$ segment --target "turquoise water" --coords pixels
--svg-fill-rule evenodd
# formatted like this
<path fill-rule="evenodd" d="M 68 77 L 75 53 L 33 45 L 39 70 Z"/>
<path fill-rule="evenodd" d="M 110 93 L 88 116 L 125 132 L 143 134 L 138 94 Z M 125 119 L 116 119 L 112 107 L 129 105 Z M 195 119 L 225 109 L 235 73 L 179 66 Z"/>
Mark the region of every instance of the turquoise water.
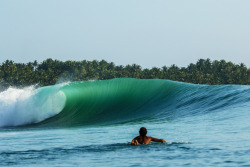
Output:
<path fill-rule="evenodd" d="M 228 85 L 213 86 L 189 84 L 165 80 L 114 79 L 103 81 L 74 82 L 36 89 L 32 87 L 21 89 L 10 88 L 0 94 L 0 166 L 116 166 L 225 166 L 250 166 L 250 86 Z M 143 126 L 147 128 L 149 136 L 166 139 L 167 143 L 152 143 L 148 145 L 133 146 L 129 145 L 133 138 L 138 135 L 139 128 Z"/>

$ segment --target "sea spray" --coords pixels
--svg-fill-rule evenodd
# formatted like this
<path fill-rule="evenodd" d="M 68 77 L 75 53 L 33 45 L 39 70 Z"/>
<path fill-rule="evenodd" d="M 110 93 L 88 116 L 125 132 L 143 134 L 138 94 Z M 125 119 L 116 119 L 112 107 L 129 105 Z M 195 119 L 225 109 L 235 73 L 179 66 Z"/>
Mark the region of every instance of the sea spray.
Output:
<path fill-rule="evenodd" d="M 4 91 L 0 93 L 0 127 L 13 126 L 25 125 L 27 124 L 36 123 L 55 115 L 59 113 L 63 109 L 66 99 L 64 93 L 59 90 L 60 85 L 56 86 L 50 87 L 45 87 L 36 89 L 32 86 L 22 89 L 13 88 L 11 87 Z"/>

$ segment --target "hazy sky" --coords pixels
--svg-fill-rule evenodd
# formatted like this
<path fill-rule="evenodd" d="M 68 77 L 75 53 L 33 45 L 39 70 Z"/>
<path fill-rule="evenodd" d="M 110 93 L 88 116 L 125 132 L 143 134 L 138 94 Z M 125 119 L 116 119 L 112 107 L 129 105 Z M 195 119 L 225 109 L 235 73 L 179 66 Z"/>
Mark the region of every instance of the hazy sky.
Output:
<path fill-rule="evenodd" d="M 169 66 L 173 64 L 180 66 L 186 66 L 190 63 L 195 63 L 200 58 L 215 60 L 219 60 L 223 59 L 237 63 L 243 62 L 250 68 L 250 0 L 9 0 L 0 0 L 0 63 L 8 59 L 18 62 L 27 62 L 37 60 L 40 62 L 48 58 L 58 59 L 63 61 L 70 60 L 100 60 L 104 59 L 117 65 L 123 65 L 135 63 L 145 67 L 161 67 L 165 65 Z"/>

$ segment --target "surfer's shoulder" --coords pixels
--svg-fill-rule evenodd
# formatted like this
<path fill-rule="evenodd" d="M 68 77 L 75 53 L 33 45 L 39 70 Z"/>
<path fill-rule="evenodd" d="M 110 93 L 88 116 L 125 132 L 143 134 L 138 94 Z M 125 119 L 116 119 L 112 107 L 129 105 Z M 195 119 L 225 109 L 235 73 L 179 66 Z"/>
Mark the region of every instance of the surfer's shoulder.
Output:
<path fill-rule="evenodd" d="M 138 136 L 133 139 L 140 139 L 140 136 Z"/>
<path fill-rule="evenodd" d="M 140 138 L 140 136 L 135 137 L 132 141 L 131 144 L 132 145 L 139 145 L 139 141 L 138 141 Z"/>
<path fill-rule="evenodd" d="M 135 137 L 133 140 L 135 140 L 139 141 L 140 140 L 140 136 Z"/>

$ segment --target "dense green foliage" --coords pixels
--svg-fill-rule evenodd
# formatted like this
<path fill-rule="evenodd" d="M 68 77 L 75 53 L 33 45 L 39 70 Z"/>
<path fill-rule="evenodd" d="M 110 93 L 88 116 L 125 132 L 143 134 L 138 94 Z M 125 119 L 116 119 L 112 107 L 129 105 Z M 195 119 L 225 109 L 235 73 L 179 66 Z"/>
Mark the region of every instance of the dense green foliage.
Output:
<path fill-rule="evenodd" d="M 59 82 L 69 81 L 92 80 L 101 80 L 124 77 L 129 78 L 151 79 L 155 78 L 172 80 L 198 84 L 239 84 L 250 85 L 250 70 L 242 63 L 238 65 L 231 62 L 227 62 L 224 60 L 218 61 L 216 60 L 212 62 L 210 59 L 199 59 L 196 64 L 192 63 L 185 68 L 184 67 L 180 68 L 175 65 L 168 67 L 165 66 L 161 68 L 144 69 L 140 66 L 135 64 L 125 66 L 116 66 L 113 62 L 109 63 L 104 60 L 100 61 L 92 60 L 94 61 L 68 61 L 64 62 L 56 60 L 48 59 L 40 63 L 36 61 L 25 64 L 21 63 L 14 63 L 13 61 L 7 60 L 0 65 L 0 85 L 5 88 L 11 86 L 22 87 L 35 84 L 39 84 L 40 86 L 51 85 L 55 84 Z"/>

